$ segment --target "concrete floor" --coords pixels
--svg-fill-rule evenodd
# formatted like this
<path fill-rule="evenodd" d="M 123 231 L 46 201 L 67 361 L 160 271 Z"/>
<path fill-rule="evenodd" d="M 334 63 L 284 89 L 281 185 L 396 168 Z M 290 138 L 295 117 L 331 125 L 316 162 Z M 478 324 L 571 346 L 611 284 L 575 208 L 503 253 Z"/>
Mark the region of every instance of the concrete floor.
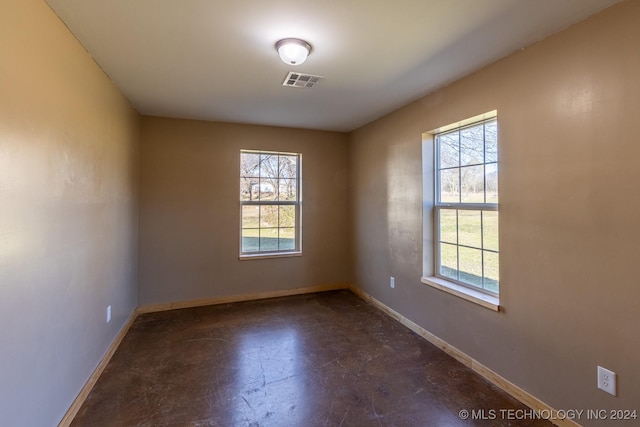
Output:
<path fill-rule="evenodd" d="M 411 426 L 551 426 L 548 422 L 540 420 L 509 420 L 502 416 L 527 408 L 403 326 L 346 290 L 290 297 L 153 313 L 138 317 L 73 422 L 72 426 L 279 426 Z M 483 419 L 460 419 L 460 410 L 484 410 Z"/>

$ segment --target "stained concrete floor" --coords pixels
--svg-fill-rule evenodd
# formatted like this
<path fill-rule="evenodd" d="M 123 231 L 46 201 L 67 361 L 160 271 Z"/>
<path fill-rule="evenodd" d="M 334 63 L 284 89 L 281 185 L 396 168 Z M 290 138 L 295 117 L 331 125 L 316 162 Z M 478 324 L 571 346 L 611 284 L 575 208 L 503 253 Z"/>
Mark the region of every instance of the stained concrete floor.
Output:
<path fill-rule="evenodd" d="M 527 408 L 400 324 L 346 290 L 290 297 L 145 314 L 138 317 L 74 420 L 72 426 L 264 426 L 291 427 L 336 426 L 434 426 L 551 426 L 544 420 L 508 420 Z M 475 411 L 476 419 L 459 417 L 462 410 Z"/>

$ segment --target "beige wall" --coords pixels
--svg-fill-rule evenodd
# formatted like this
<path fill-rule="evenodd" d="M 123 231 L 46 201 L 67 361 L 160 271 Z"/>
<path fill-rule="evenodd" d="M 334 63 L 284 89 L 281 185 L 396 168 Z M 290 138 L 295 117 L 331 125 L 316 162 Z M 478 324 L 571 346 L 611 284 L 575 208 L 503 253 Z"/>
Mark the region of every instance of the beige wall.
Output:
<path fill-rule="evenodd" d="M 640 253 L 640 147 L 637 124 L 640 113 L 640 1 L 631 1 L 612 8 L 354 132 L 351 139 L 352 220 L 355 278 L 357 286 L 557 409 L 578 408 L 640 409 L 640 371 L 637 366 L 640 349 L 640 295 L 638 260 Z M 422 173 L 432 174 L 430 146 L 421 165 L 421 133 L 492 110 L 498 109 L 500 148 L 500 194 L 501 304 L 505 311 L 496 313 L 419 283 L 425 257 L 427 273 L 431 266 L 431 221 L 424 228 L 427 243 L 423 254 L 422 208 L 430 216 L 432 205 L 432 182 L 428 183 L 424 205 L 422 201 Z M 598 363 L 619 373 L 619 397 L 612 397 L 596 389 L 596 367 Z M 396 276 L 396 289 L 389 289 L 389 276 Z M 584 425 L 599 425 L 583 419 Z"/>
<path fill-rule="evenodd" d="M 0 424 L 13 426 L 56 425 L 136 305 L 147 304 L 256 293 L 354 280 L 362 289 L 554 407 L 564 409 L 636 409 L 640 398 L 640 372 L 634 363 L 640 353 L 640 292 L 635 265 L 640 251 L 640 150 L 634 120 L 640 116 L 640 25 L 640 1 L 628 1 L 349 134 L 144 117 L 138 158 L 139 116 L 42 0 L 18 0 L 0 3 L 0 305 Z M 429 216 L 432 194 L 428 185 L 423 198 L 422 174 L 432 174 L 429 149 L 422 164 L 422 132 L 497 108 L 500 134 L 502 312 L 496 313 L 420 284 L 423 267 L 430 268 L 430 221 L 423 226 L 423 208 Z M 303 153 L 303 257 L 238 261 L 238 161 L 241 148 L 292 151 Z M 615 398 L 595 389 L 595 368 L 600 363 L 619 374 L 619 397 Z M 105 306 L 113 305 L 113 321 L 105 324 Z M 389 289 L 389 276 L 396 276 L 396 289 Z M 138 254 L 138 208 L 140 225 Z"/>
<path fill-rule="evenodd" d="M 54 426 L 61 418 L 136 305 L 137 209 L 137 143 L 139 136 L 139 117 L 124 98 L 43 0 L 1 1 L 0 8 L 0 191 L 0 370 L 0 426 Z M 112 305 L 112 323 L 106 324 L 106 305 Z"/>
<path fill-rule="evenodd" d="M 347 134 L 245 125 L 144 117 L 142 123 L 140 201 L 140 250 L 139 295 L 140 305 L 265 292 L 349 281 L 347 193 Z M 239 162 L 241 149 L 261 149 L 302 153 L 303 220 L 303 257 L 239 261 Z"/>

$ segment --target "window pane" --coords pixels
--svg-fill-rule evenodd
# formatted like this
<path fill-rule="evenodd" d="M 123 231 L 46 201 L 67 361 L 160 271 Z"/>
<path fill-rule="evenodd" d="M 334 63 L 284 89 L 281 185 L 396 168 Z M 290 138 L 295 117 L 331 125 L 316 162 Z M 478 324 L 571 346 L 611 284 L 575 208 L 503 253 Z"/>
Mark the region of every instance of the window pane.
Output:
<path fill-rule="evenodd" d="M 274 180 L 278 178 L 278 154 L 264 154 L 264 153 L 260 155 L 260 174 L 261 178 L 266 179 L 270 179 Z"/>
<path fill-rule="evenodd" d="M 279 178 L 288 178 L 293 179 L 297 178 L 297 156 L 280 156 L 279 161 L 280 165 L 279 168 Z"/>
<path fill-rule="evenodd" d="M 296 201 L 297 197 L 296 190 L 297 180 L 293 179 L 280 179 L 278 187 L 279 187 L 279 200 L 284 201 Z"/>
<path fill-rule="evenodd" d="M 259 212 L 260 214 L 259 206 L 242 206 L 242 229 L 249 228 L 259 228 Z"/>
<path fill-rule="evenodd" d="M 483 248 L 486 249 L 497 251 L 499 250 L 498 217 L 498 211 L 483 211 Z"/>
<path fill-rule="evenodd" d="M 457 211 L 450 209 L 439 209 L 440 217 L 440 241 L 445 242 L 456 244 L 457 242 Z"/>
<path fill-rule="evenodd" d="M 300 184 L 300 155 L 294 154 L 283 154 L 276 152 L 255 152 L 241 150 L 240 167 L 241 237 L 241 252 L 271 252 L 295 250 L 299 250 L 300 246 L 299 242 L 300 212 L 298 188 Z"/>
<path fill-rule="evenodd" d="M 440 171 L 440 202 L 449 203 L 460 203 L 459 184 L 459 168 L 454 168 Z"/>
<path fill-rule="evenodd" d="M 259 229 L 242 229 L 242 245 L 241 252 L 259 252 Z"/>
<path fill-rule="evenodd" d="M 435 168 L 438 185 L 436 193 L 436 216 L 439 238 L 436 246 L 440 263 L 436 268 L 436 274 L 481 289 L 497 293 L 498 287 L 498 211 L 482 209 L 493 209 L 498 202 L 498 185 L 497 120 L 493 119 L 457 129 L 435 136 L 437 151 Z M 471 203 L 476 206 L 464 206 Z M 493 204 L 484 208 L 484 204 Z"/>
<path fill-rule="evenodd" d="M 258 185 L 259 193 L 259 200 L 264 201 L 271 201 L 276 200 L 277 193 L 276 192 L 276 186 L 273 179 L 265 179 L 261 178 L 259 182 L 259 187 Z M 277 179 L 275 182 L 277 185 Z"/>
<path fill-rule="evenodd" d="M 261 228 L 260 231 L 260 251 L 278 251 L 278 228 Z"/>
<path fill-rule="evenodd" d="M 459 261 L 460 273 L 459 280 L 465 283 L 482 288 L 482 252 L 481 250 L 459 247 Z"/>
<path fill-rule="evenodd" d="M 272 228 L 278 227 L 278 206 L 269 205 L 265 206 L 260 206 L 260 226 L 263 227 L 274 227 Z"/>
<path fill-rule="evenodd" d="M 439 149 L 439 158 L 440 162 L 439 169 L 459 166 L 459 150 L 458 131 L 437 136 L 437 141 Z"/>
<path fill-rule="evenodd" d="M 279 250 L 295 250 L 295 228 L 281 228 L 279 231 Z"/>
<path fill-rule="evenodd" d="M 240 166 L 241 172 L 241 177 L 259 177 L 259 172 L 260 154 L 256 153 L 241 152 L 241 162 Z"/>
<path fill-rule="evenodd" d="M 485 166 L 486 182 L 486 203 L 498 203 L 498 167 L 497 163 L 492 163 Z"/>
<path fill-rule="evenodd" d="M 440 274 L 447 277 L 457 280 L 458 279 L 457 272 L 458 274 L 457 267 L 458 263 L 457 256 L 457 246 L 444 243 L 440 243 Z"/>
<path fill-rule="evenodd" d="M 493 121 L 485 123 L 485 162 L 497 162 L 498 158 L 497 147 L 497 121 Z"/>
<path fill-rule="evenodd" d="M 465 210 L 458 210 L 458 241 L 460 245 L 471 246 L 477 248 L 482 248 L 481 233 L 482 229 L 481 222 L 481 211 Z"/>
<path fill-rule="evenodd" d="M 295 227 L 295 206 L 279 206 L 279 227 Z"/>
<path fill-rule="evenodd" d="M 485 289 L 493 292 L 498 293 L 499 289 L 499 256 L 497 253 L 489 252 L 484 251 L 484 263 L 485 285 Z"/>
<path fill-rule="evenodd" d="M 460 162 L 461 166 L 468 165 L 475 165 L 484 163 L 484 134 L 483 125 L 468 127 L 460 130 Z"/>
<path fill-rule="evenodd" d="M 464 203 L 485 203 L 484 198 L 484 165 L 474 166 L 464 167 L 460 169 L 461 177 L 461 201 Z"/>
<path fill-rule="evenodd" d="M 240 200 L 245 201 L 252 201 L 258 199 L 258 187 L 259 179 L 255 178 L 240 178 Z"/>

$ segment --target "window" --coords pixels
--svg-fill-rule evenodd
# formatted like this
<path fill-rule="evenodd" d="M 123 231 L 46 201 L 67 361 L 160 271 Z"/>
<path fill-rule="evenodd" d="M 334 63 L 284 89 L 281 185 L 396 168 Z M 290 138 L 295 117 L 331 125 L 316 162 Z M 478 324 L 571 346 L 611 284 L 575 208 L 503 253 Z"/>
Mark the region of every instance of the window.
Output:
<path fill-rule="evenodd" d="M 301 222 L 300 182 L 301 154 L 290 153 L 241 150 L 240 171 L 240 206 L 241 224 L 240 253 L 241 257 L 261 255 L 289 255 L 301 252 L 300 226 Z"/>
<path fill-rule="evenodd" d="M 498 200 L 498 185 L 497 122 L 494 118 L 444 131 L 434 135 L 435 151 L 435 210 L 434 214 L 435 226 L 435 276 L 492 296 L 498 296 L 499 290 Z"/>

